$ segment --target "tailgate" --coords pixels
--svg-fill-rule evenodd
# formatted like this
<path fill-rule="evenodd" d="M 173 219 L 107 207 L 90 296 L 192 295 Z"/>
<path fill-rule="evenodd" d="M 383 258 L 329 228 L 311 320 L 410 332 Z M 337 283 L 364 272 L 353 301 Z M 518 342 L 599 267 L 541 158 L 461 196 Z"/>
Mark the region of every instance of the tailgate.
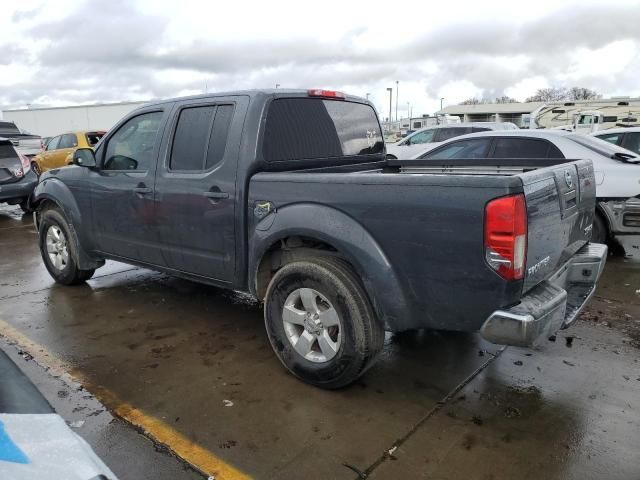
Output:
<path fill-rule="evenodd" d="M 0 184 L 12 183 L 19 180 L 22 176 L 22 164 L 18 155 L 12 145 L 9 142 L 3 141 L 0 144 Z"/>
<path fill-rule="evenodd" d="M 561 164 L 521 174 L 526 200 L 528 217 L 527 258 L 523 292 L 527 291 L 552 275 L 590 239 L 596 199 L 594 173 L 591 161 L 583 160 Z"/>

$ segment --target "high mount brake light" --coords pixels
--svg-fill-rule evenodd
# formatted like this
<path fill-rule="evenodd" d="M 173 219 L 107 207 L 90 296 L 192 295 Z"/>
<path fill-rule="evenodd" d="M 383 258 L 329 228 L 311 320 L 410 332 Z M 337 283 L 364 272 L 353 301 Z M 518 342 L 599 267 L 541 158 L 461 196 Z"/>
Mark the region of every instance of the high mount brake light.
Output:
<path fill-rule="evenodd" d="M 508 280 L 517 280 L 523 278 L 526 264 L 527 238 L 527 215 L 525 198 L 523 194 L 517 194 L 496 199 L 489 202 L 485 208 L 484 240 L 486 261 L 499 275 Z"/>
<path fill-rule="evenodd" d="M 344 99 L 347 97 L 344 93 L 337 91 L 318 89 L 312 89 L 308 90 L 308 96 L 313 97 L 333 98 L 338 99 Z"/>

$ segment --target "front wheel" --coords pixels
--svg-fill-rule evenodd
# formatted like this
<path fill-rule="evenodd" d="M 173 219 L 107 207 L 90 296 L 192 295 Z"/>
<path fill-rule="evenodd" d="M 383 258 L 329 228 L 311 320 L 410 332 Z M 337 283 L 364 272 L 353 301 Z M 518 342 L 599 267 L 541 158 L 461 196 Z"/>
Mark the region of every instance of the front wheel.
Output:
<path fill-rule="evenodd" d="M 333 389 L 349 385 L 361 376 L 375 361 L 382 348 L 384 340 L 384 331 L 374 313 L 365 291 L 352 268 L 342 260 L 327 256 L 318 256 L 293 262 L 280 269 L 274 276 L 268 287 L 265 302 L 265 324 L 271 344 L 276 354 L 285 367 L 296 376 L 306 382 L 322 388 Z"/>
<path fill-rule="evenodd" d="M 86 270 L 79 269 L 75 260 L 78 256 L 77 248 L 69 226 L 63 215 L 55 209 L 49 209 L 42 212 L 39 228 L 39 244 L 42 258 L 47 269 L 56 282 L 65 285 L 73 285 L 80 284 L 91 278 L 95 271 L 94 269 Z"/>

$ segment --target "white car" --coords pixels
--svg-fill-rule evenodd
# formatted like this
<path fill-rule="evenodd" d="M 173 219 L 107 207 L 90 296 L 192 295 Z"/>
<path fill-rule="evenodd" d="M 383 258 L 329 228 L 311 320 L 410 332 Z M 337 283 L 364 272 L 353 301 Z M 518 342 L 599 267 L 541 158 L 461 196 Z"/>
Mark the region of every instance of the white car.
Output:
<path fill-rule="evenodd" d="M 614 128 L 595 132 L 591 135 L 623 148 L 625 148 L 636 153 L 640 154 L 640 126 L 636 127 Z"/>
<path fill-rule="evenodd" d="M 486 132 L 465 135 L 449 140 L 436 148 L 425 151 L 411 157 L 421 161 L 420 166 L 428 169 L 428 160 L 453 160 L 451 166 L 455 165 L 455 160 L 476 158 L 506 159 L 536 159 L 545 158 L 588 159 L 593 161 L 596 183 L 597 207 L 593 228 L 592 241 L 603 243 L 612 235 L 640 234 L 640 155 L 628 150 L 591 136 L 559 130 L 522 130 L 518 131 Z"/>
<path fill-rule="evenodd" d="M 406 137 L 398 142 L 386 145 L 386 153 L 388 159 L 403 159 L 410 158 L 415 154 L 423 152 L 428 148 L 433 148 L 442 142 L 452 138 L 466 134 L 494 130 L 518 130 L 517 126 L 510 122 L 470 122 L 466 123 L 452 124 L 430 126 L 416 131 Z"/>

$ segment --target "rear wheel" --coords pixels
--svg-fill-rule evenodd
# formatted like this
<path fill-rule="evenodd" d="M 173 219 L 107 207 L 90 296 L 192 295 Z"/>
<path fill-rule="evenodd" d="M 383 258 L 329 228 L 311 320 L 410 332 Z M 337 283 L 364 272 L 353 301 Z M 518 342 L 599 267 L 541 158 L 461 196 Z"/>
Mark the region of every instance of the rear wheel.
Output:
<path fill-rule="evenodd" d="M 75 260 L 78 256 L 77 248 L 69 226 L 63 215 L 57 209 L 49 209 L 42 212 L 39 228 L 39 244 L 42 258 L 47 269 L 56 282 L 65 285 L 74 285 L 82 283 L 91 278 L 94 273 L 95 269 L 85 270 L 79 269 Z"/>
<path fill-rule="evenodd" d="M 609 236 L 609 232 L 605 221 L 600 213 L 596 212 L 593 222 L 593 229 L 592 234 L 591 241 L 595 243 L 607 243 Z"/>
<path fill-rule="evenodd" d="M 353 269 L 344 261 L 328 256 L 319 255 L 290 263 L 279 270 L 274 276 L 268 287 L 265 302 L 265 324 L 271 344 L 277 356 L 287 369 L 303 381 L 322 388 L 333 389 L 349 385 L 362 375 L 375 361 L 383 346 L 384 330 L 376 318 L 365 292 Z"/>

